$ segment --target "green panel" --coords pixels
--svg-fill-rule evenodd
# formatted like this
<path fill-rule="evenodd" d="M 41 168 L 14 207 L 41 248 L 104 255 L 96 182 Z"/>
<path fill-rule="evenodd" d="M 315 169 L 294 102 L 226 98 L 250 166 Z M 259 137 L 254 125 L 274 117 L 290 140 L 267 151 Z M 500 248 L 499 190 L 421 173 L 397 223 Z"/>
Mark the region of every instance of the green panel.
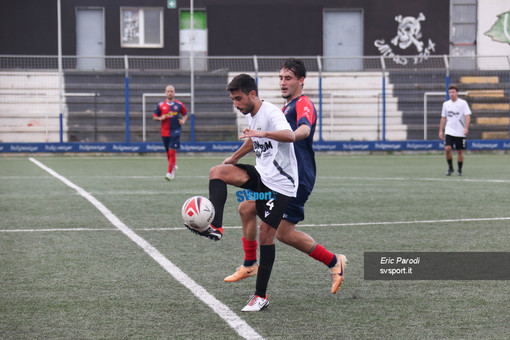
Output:
<path fill-rule="evenodd" d="M 207 28 L 206 13 L 206 11 L 194 11 L 194 24 L 193 28 L 195 29 L 204 30 Z M 180 13 L 180 28 L 181 30 L 186 29 L 190 29 L 190 24 L 191 20 L 190 18 L 191 14 L 189 10 L 182 10 Z"/>

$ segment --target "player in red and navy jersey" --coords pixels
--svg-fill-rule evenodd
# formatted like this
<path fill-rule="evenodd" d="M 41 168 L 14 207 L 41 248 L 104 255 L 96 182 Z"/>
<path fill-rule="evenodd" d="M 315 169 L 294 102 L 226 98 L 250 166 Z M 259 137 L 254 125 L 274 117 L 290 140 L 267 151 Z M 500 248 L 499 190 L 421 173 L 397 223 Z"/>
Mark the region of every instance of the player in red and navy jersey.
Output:
<path fill-rule="evenodd" d="M 187 110 L 183 103 L 174 99 L 175 94 L 175 90 L 172 85 L 168 85 L 165 90 L 166 100 L 159 103 L 154 111 L 153 120 L 157 121 L 161 121 L 161 135 L 167 155 L 168 163 L 168 171 L 164 178 L 170 181 L 175 178 L 176 154 L 176 150 L 180 148 L 181 127 L 187 121 Z"/>
<path fill-rule="evenodd" d="M 296 230 L 295 225 L 304 219 L 304 206 L 314 186 L 316 175 L 315 155 L 312 147 L 317 117 L 315 107 L 309 98 L 301 93 L 306 75 L 306 69 L 302 60 L 290 58 L 286 60 L 282 66 L 279 77 L 282 96 L 286 101 L 283 111 L 295 135 L 294 147 L 298 166 L 299 184 L 297 194 L 290 202 L 277 229 L 276 236 L 280 241 L 292 246 L 324 264 L 330 268 L 330 274 L 333 279 L 332 294 L 337 292 L 343 280 L 346 259 L 344 255 L 331 253 L 304 232 Z M 257 226 L 254 200 L 242 202 L 239 207 L 243 228 L 243 247 L 245 254 L 244 264 L 232 275 L 225 278 L 225 282 L 234 282 L 257 274 L 258 269 L 257 258 Z"/>

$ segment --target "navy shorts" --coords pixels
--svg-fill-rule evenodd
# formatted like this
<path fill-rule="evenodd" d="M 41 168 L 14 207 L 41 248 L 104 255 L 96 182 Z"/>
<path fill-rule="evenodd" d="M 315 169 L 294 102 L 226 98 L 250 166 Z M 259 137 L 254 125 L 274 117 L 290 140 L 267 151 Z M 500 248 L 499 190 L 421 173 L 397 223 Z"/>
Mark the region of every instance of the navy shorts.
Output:
<path fill-rule="evenodd" d="M 292 197 L 276 192 L 276 195 L 268 199 L 259 199 L 255 200 L 257 215 L 261 220 L 271 226 L 272 228 L 277 229 L 281 221 L 283 214 L 292 198 Z M 250 179 L 240 187 L 251 190 L 255 193 L 259 193 L 274 192 L 261 181 L 260 175 L 253 165 L 239 164 L 234 165 L 246 171 Z"/>
<path fill-rule="evenodd" d="M 305 215 L 304 214 L 304 207 L 307 200 L 312 190 L 302 185 L 298 185 L 297 197 L 293 197 L 288 206 L 284 214 L 283 215 L 283 219 L 295 224 L 299 222 L 304 220 Z"/>
<path fill-rule="evenodd" d="M 455 145 L 455 149 L 457 150 L 461 150 L 466 149 L 466 138 L 464 137 L 460 137 L 452 136 L 447 134 L 445 137 L 445 146 L 451 146 Z"/>
<path fill-rule="evenodd" d="M 177 135 L 172 134 L 170 137 L 162 137 L 162 138 L 166 152 L 167 151 L 170 149 L 180 149 L 180 133 Z"/>

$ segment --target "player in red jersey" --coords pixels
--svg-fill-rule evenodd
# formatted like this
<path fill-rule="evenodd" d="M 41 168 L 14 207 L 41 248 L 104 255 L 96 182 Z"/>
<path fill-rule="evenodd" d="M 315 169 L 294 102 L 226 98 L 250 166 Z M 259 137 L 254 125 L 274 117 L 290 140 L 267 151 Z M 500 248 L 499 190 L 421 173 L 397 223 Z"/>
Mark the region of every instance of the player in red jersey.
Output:
<path fill-rule="evenodd" d="M 346 259 L 344 255 L 331 253 L 304 232 L 295 229 L 295 225 L 304 219 L 304 206 L 314 186 L 316 174 L 316 165 L 312 146 L 316 123 L 316 110 L 310 99 L 301 93 L 306 75 L 306 69 L 302 60 L 290 58 L 285 61 L 280 71 L 280 87 L 282 96 L 286 101 L 283 111 L 289 123 L 295 134 L 296 140 L 294 144 L 295 153 L 298 165 L 299 183 L 297 194 L 290 202 L 277 229 L 276 237 L 282 242 L 290 245 L 329 267 L 333 282 L 331 292 L 336 293 L 342 283 Z M 232 275 L 225 278 L 225 282 L 234 282 L 257 274 L 258 269 L 257 260 L 257 225 L 254 200 L 245 200 L 239 206 L 243 229 L 243 247 L 245 254 L 244 264 Z"/>
<path fill-rule="evenodd" d="M 168 163 L 168 171 L 164 178 L 170 181 L 175 178 L 176 160 L 176 150 L 180 148 L 180 144 L 181 128 L 187 120 L 187 110 L 183 103 L 174 99 L 175 93 L 175 89 L 172 85 L 168 85 L 165 90 L 166 100 L 159 103 L 154 111 L 153 120 L 157 121 L 161 121 L 161 135 L 167 155 Z"/>

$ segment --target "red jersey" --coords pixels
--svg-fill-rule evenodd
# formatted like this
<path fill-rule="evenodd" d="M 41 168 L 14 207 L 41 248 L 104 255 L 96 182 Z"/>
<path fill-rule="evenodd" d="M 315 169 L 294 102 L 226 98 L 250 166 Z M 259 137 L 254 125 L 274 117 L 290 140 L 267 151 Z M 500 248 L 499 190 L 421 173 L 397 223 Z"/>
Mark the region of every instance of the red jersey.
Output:
<path fill-rule="evenodd" d="M 182 102 L 176 100 L 169 102 L 165 100 L 159 103 L 154 111 L 153 117 L 157 116 L 159 117 L 164 116 L 168 117 L 161 122 L 161 137 L 167 137 L 171 136 L 174 132 L 179 132 L 179 136 L 180 134 L 181 126 L 178 121 L 181 117 L 187 114 L 187 110 Z"/>

